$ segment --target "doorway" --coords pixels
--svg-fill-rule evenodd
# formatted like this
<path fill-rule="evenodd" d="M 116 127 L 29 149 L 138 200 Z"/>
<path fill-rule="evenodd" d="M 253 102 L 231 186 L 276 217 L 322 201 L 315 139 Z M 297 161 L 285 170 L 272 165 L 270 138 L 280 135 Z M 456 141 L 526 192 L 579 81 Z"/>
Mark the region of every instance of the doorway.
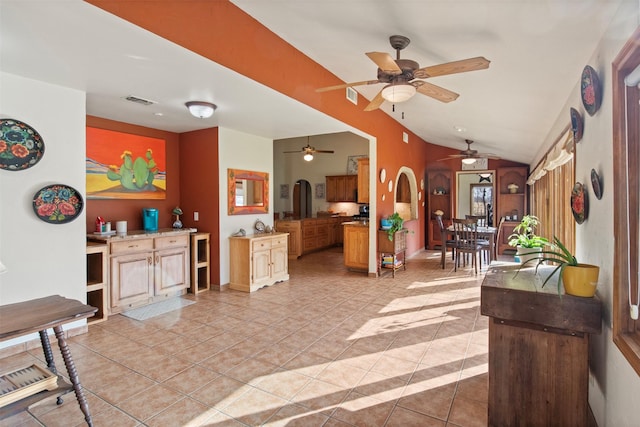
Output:
<path fill-rule="evenodd" d="M 293 208 L 294 218 L 310 218 L 312 215 L 312 210 L 311 187 L 309 182 L 305 180 L 297 180 L 293 190 Z"/>

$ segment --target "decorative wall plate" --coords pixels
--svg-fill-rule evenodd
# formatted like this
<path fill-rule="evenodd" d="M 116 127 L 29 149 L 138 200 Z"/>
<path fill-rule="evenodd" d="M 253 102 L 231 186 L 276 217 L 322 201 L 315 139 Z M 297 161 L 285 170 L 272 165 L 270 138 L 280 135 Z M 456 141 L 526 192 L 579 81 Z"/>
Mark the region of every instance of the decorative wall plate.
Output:
<path fill-rule="evenodd" d="M 44 141 L 37 131 L 27 124 L 14 119 L 0 119 L 0 168 L 15 171 L 27 169 L 35 165 L 42 157 L 44 153 Z"/>
<path fill-rule="evenodd" d="M 39 219 L 48 223 L 55 224 L 62 224 L 70 222 L 80 215 L 82 211 L 84 203 L 81 194 L 73 188 L 62 184 L 54 184 L 42 188 L 35 193 L 33 200 L 33 209 Z"/>
<path fill-rule="evenodd" d="M 594 194 L 599 201 L 602 197 L 602 184 L 601 179 L 595 169 L 591 169 L 591 181 Z"/>
<path fill-rule="evenodd" d="M 571 193 L 571 207 L 574 218 L 578 224 L 582 224 L 587 218 L 588 214 L 588 201 L 587 194 L 584 187 L 580 182 L 576 182 Z"/>
<path fill-rule="evenodd" d="M 581 78 L 581 96 L 584 108 L 591 117 L 597 112 L 601 105 L 602 97 L 602 90 L 599 78 L 596 72 L 591 66 L 587 65 L 584 69 Z"/>
<path fill-rule="evenodd" d="M 391 192 L 393 191 L 393 180 L 390 179 L 388 182 L 388 191 Z"/>
<path fill-rule="evenodd" d="M 386 179 L 386 169 L 382 168 L 380 171 L 380 176 L 379 174 L 380 182 L 383 183 L 384 183 Z"/>
<path fill-rule="evenodd" d="M 584 125 L 581 114 L 574 108 L 570 108 L 571 125 L 572 129 L 574 142 L 577 143 L 582 139 L 583 133 L 583 125 Z"/>

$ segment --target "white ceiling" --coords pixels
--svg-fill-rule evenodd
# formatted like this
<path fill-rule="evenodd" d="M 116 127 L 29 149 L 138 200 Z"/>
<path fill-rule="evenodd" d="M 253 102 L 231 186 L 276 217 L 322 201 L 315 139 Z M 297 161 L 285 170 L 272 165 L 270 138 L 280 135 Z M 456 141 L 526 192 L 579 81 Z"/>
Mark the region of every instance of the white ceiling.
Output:
<path fill-rule="evenodd" d="M 461 94 L 456 101 L 446 104 L 418 94 L 392 111 L 387 102 L 381 108 L 421 138 L 436 144 L 463 150 L 465 137 L 476 141 L 474 148 L 516 161 L 530 163 L 565 104 L 621 0 L 393 0 L 277 0 L 231 0 L 238 6 L 345 82 L 376 79 L 376 66 L 364 54 L 373 50 L 395 54 L 388 41 L 388 36 L 401 33 L 412 40 L 400 57 L 417 61 L 421 67 L 483 55 L 491 61 L 490 69 L 431 78 L 430 82 Z M 79 0 L 0 0 L 0 67 L 2 71 L 86 91 L 88 114 L 174 132 L 222 126 L 273 139 L 346 131 L 349 127 L 296 101 Z M 206 100 L 219 105 L 214 118 L 202 120 L 190 117 L 183 103 L 189 100 Z M 122 100 L 129 94 L 158 102 L 148 108 Z M 370 100 L 383 86 L 358 86 L 358 91 Z M 455 126 L 464 127 L 466 132 L 456 133 Z M 5 117 L 12 112 L 0 110 Z"/>

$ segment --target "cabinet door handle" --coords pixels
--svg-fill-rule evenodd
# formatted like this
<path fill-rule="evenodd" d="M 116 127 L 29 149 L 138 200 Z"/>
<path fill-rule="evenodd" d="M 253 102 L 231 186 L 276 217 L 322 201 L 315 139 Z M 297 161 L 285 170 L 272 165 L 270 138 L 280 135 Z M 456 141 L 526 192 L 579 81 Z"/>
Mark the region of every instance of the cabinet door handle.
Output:
<path fill-rule="evenodd" d="M 139 246 L 137 245 L 129 245 L 128 247 L 129 249 L 136 248 Z"/>
<path fill-rule="evenodd" d="M 159 262 L 159 256 L 156 256 L 155 263 L 158 264 Z"/>
<path fill-rule="evenodd" d="M 151 265 L 152 263 L 152 257 L 148 257 L 148 264 Z"/>
<path fill-rule="evenodd" d="M 178 241 L 176 240 L 170 240 L 170 243 L 175 243 Z"/>

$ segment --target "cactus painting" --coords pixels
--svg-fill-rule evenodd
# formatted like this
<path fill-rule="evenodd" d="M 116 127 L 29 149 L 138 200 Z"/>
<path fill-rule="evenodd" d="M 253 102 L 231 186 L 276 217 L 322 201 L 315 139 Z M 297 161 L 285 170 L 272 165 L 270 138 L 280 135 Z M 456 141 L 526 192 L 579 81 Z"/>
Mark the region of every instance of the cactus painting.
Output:
<path fill-rule="evenodd" d="M 165 141 L 161 139 L 146 137 L 101 129 L 87 128 L 87 197 L 97 199 L 121 198 L 130 199 L 166 199 L 166 174 Z"/>

